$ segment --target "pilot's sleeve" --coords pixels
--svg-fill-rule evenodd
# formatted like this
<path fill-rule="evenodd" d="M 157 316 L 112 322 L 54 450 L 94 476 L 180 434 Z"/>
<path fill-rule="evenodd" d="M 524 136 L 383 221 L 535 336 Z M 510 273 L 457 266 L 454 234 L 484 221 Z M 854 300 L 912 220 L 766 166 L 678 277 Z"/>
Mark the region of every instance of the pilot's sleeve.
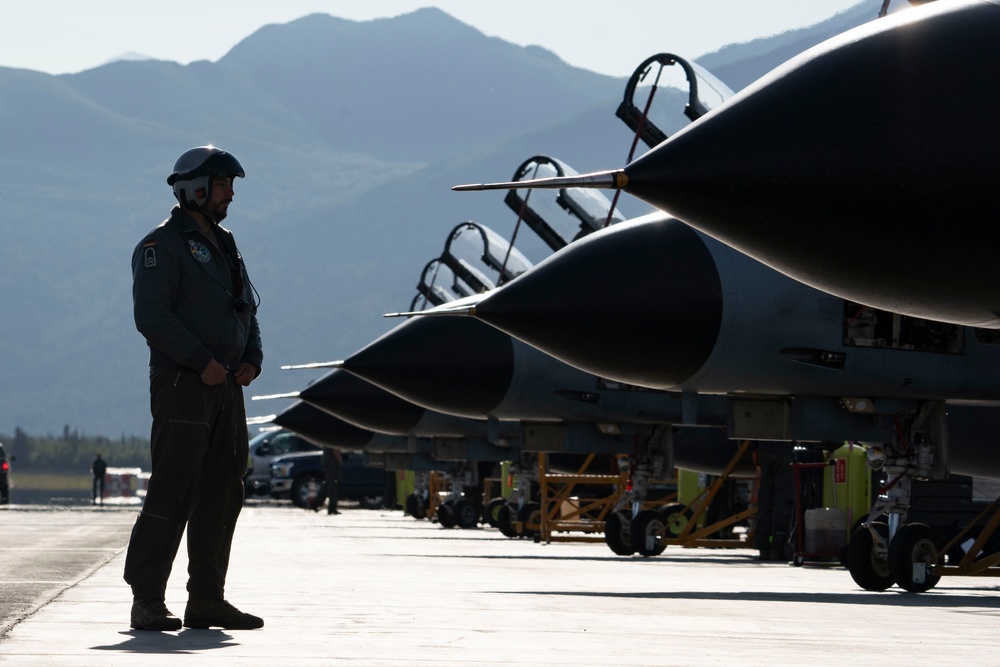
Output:
<path fill-rule="evenodd" d="M 260 331 L 256 315 L 252 314 L 250 318 L 250 328 L 247 347 L 243 357 L 242 361 L 256 366 L 258 370 L 257 376 L 259 376 L 262 366 L 263 355 Z"/>
<path fill-rule="evenodd" d="M 209 363 L 213 355 L 181 322 L 173 312 L 173 305 L 176 299 L 180 275 L 177 259 L 162 242 L 158 243 L 156 235 L 150 235 L 137 245 L 132 258 L 134 319 L 138 330 L 150 344 L 165 353 L 181 366 L 201 372 Z"/>
<path fill-rule="evenodd" d="M 246 348 L 241 361 L 255 365 L 258 370 L 257 374 L 259 377 L 262 367 L 263 356 L 261 335 L 255 311 L 250 314 L 248 337 Z M 250 285 L 248 273 L 244 260 L 239 256 L 240 269 L 242 273 L 244 285 Z M 245 288 L 247 301 L 253 301 L 252 295 L 249 292 L 252 288 Z"/>

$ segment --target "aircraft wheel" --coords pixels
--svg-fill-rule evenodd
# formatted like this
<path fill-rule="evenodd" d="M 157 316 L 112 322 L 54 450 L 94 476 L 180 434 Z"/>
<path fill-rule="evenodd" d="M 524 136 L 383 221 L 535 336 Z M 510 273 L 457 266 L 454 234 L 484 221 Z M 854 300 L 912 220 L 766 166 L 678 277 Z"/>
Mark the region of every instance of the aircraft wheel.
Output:
<path fill-rule="evenodd" d="M 477 527 L 478 523 L 478 513 L 471 501 L 463 498 L 455 502 L 453 508 L 453 512 L 457 524 L 460 528 L 469 529 Z"/>
<path fill-rule="evenodd" d="M 493 527 L 497 527 L 497 516 L 501 507 L 506 504 L 506 500 L 503 497 L 490 500 L 485 506 L 483 510 L 483 520 L 489 525 Z"/>
<path fill-rule="evenodd" d="M 539 503 L 535 502 L 528 502 L 518 511 L 518 518 L 522 524 L 522 534 L 527 537 L 534 537 L 538 535 L 540 531 L 541 515 L 541 507 Z"/>
<path fill-rule="evenodd" d="M 887 560 L 878 557 L 874 550 L 874 542 L 871 534 L 866 527 L 862 526 L 855 530 L 849 542 L 847 549 L 847 566 L 852 578 L 861 588 L 871 591 L 884 591 L 893 585 L 894 581 Z M 888 526 L 883 522 L 873 522 L 872 526 L 878 533 L 884 537 L 888 535 Z"/>
<path fill-rule="evenodd" d="M 910 592 L 926 592 L 935 586 L 940 580 L 940 576 L 929 574 L 929 568 L 936 560 L 942 545 L 940 537 L 929 525 L 918 523 L 911 523 L 900 526 L 889 545 L 888 564 L 893 579 L 898 586 Z"/>
<path fill-rule="evenodd" d="M 631 529 L 631 541 L 638 553 L 643 556 L 658 556 L 665 550 L 666 546 L 664 539 L 667 529 L 667 522 L 663 515 L 657 510 L 641 510 L 632 522 Z"/>
<path fill-rule="evenodd" d="M 510 538 L 518 537 L 519 533 L 515 527 L 516 513 L 516 507 L 510 503 L 505 503 L 497 510 L 496 521 L 498 530 L 504 535 Z"/>
<path fill-rule="evenodd" d="M 610 549 L 617 555 L 626 556 L 631 556 L 635 551 L 632 541 L 631 530 L 631 513 L 625 510 L 617 510 L 610 514 L 605 523 L 605 540 Z"/>
<path fill-rule="evenodd" d="M 453 505 L 449 500 L 440 504 L 439 505 L 436 511 L 436 517 L 440 525 L 445 528 L 453 528 L 456 524 L 457 521 Z"/>
<path fill-rule="evenodd" d="M 669 503 L 655 510 L 663 517 L 665 528 L 665 536 L 668 538 L 677 538 L 684 532 L 694 513 L 687 506 L 682 503 Z"/>
<path fill-rule="evenodd" d="M 405 514 L 413 517 L 417 519 L 426 519 L 426 513 L 423 500 L 418 494 L 411 494 L 406 498 L 405 505 Z"/>

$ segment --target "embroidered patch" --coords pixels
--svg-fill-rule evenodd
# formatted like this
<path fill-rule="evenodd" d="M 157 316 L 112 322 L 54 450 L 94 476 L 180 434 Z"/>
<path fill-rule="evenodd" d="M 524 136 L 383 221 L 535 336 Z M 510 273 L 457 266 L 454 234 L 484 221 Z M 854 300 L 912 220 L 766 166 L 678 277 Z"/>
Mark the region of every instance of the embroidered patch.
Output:
<path fill-rule="evenodd" d="M 151 244 L 146 244 L 144 252 L 144 268 L 155 268 L 157 264 L 156 263 L 155 242 Z"/>
<path fill-rule="evenodd" d="M 188 242 L 192 254 L 196 260 L 202 263 L 207 263 L 211 261 L 211 254 L 207 246 L 199 242 L 190 239 Z"/>

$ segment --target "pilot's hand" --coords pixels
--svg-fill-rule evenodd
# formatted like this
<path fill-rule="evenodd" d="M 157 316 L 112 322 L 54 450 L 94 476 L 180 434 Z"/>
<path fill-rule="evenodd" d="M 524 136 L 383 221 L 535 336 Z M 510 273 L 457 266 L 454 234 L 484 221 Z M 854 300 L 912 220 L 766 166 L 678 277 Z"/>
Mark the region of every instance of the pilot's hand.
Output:
<path fill-rule="evenodd" d="M 260 369 L 256 366 L 247 362 L 241 362 L 240 367 L 233 377 L 236 383 L 243 386 L 249 386 L 259 373 Z"/>
<path fill-rule="evenodd" d="M 228 373 L 225 367 L 219 362 L 213 358 L 201 373 L 200 377 L 203 384 L 210 386 L 221 384 L 227 380 Z"/>

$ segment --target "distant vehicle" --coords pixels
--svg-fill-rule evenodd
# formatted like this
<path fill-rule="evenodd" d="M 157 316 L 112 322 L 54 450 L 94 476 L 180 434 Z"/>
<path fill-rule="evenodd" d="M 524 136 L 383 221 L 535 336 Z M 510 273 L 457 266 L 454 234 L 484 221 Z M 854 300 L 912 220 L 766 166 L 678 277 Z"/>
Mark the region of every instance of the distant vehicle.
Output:
<path fill-rule="evenodd" d="M 276 460 L 271 466 L 270 495 L 276 499 L 290 499 L 297 506 L 303 508 L 317 508 L 325 502 L 327 495 L 321 452 L 304 452 L 287 455 Z M 383 469 L 366 466 L 360 453 L 342 452 L 341 477 L 339 484 L 339 499 L 357 501 L 364 509 L 378 509 L 386 504 L 386 474 Z"/>
<path fill-rule="evenodd" d="M 0 504 L 9 504 L 9 482 L 10 462 L 14 461 L 15 457 L 8 457 L 1 443 L 0 446 Z"/>
<path fill-rule="evenodd" d="M 250 440 L 248 467 L 244 480 L 247 495 L 266 495 L 270 492 L 271 464 L 278 459 L 291 453 L 308 452 L 316 453 L 320 451 L 319 447 L 288 431 L 264 431 Z"/>

